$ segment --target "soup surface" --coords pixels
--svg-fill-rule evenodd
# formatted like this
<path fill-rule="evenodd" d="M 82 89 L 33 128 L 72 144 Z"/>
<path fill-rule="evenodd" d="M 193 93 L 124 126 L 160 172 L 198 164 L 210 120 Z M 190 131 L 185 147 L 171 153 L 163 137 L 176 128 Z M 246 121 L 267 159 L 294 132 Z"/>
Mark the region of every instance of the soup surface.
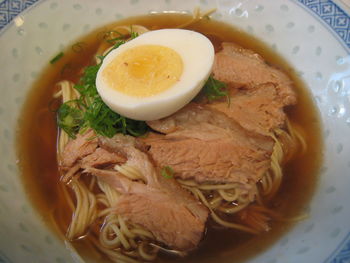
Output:
<path fill-rule="evenodd" d="M 53 98 L 56 83 L 63 79 L 77 82 L 82 69 L 91 63 L 105 32 L 118 25 L 140 24 L 151 30 L 163 28 L 173 28 L 187 21 L 189 17 L 185 15 L 175 14 L 158 14 L 131 18 L 99 28 L 67 47 L 62 58 L 46 67 L 29 93 L 20 118 L 18 137 L 18 154 L 22 171 L 22 178 L 29 197 L 46 223 L 62 237 L 67 227 L 70 217 L 65 200 L 58 187 L 60 175 L 58 170 L 56 152 L 57 132 L 55 108 L 59 105 Z M 322 149 L 320 133 L 320 123 L 316 109 L 305 86 L 288 63 L 262 42 L 253 37 L 225 24 L 208 20 L 203 20 L 188 28 L 204 34 L 211 40 L 217 50 L 223 41 L 233 42 L 258 53 L 269 63 L 285 71 L 294 82 L 298 98 L 298 104 L 286 109 L 289 119 L 303 128 L 308 147 L 306 153 L 297 156 L 284 167 L 284 179 L 279 192 L 269 204 L 277 211 L 287 218 L 297 217 L 305 212 L 317 184 L 317 173 L 320 166 Z M 240 262 L 266 249 L 279 239 L 294 223 L 290 221 L 285 222 L 273 222 L 270 231 L 256 236 L 227 229 L 222 230 L 209 227 L 204 240 L 196 251 L 184 259 L 175 258 L 164 255 L 160 257 L 159 262 L 165 261 L 170 262 L 176 261 L 197 262 Z M 91 258 L 101 256 L 91 253 L 84 241 L 78 241 L 73 243 L 81 254 Z M 101 261 L 106 260 L 102 257 Z"/>

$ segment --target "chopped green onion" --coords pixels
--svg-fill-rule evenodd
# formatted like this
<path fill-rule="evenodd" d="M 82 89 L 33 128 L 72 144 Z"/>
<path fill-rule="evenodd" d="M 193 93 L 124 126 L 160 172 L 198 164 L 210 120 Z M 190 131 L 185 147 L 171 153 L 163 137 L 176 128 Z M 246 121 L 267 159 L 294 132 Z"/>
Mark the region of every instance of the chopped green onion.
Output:
<path fill-rule="evenodd" d="M 74 107 L 74 105 L 70 106 L 69 104 L 75 101 L 70 101 L 72 102 L 67 102 L 61 105 L 59 109 L 58 110 L 58 126 L 66 132 L 71 138 L 76 138 L 75 134 L 78 133 L 79 130 L 84 121 L 83 119 L 83 115 L 82 111 L 77 108 Z"/>
<path fill-rule="evenodd" d="M 164 166 L 161 171 L 161 174 L 164 178 L 169 179 L 173 178 L 174 170 L 169 166 Z"/>
<path fill-rule="evenodd" d="M 60 52 L 60 53 L 55 56 L 55 57 L 50 60 L 50 64 L 53 64 L 63 57 L 64 53 L 62 52 Z"/>
<path fill-rule="evenodd" d="M 138 32 L 132 31 L 132 26 L 131 28 L 131 33 L 130 38 L 133 39 L 139 36 Z"/>
<path fill-rule="evenodd" d="M 131 24 L 130 28 L 131 32 L 130 34 L 130 38 L 133 39 L 139 36 L 139 34 L 137 32 L 133 31 L 132 26 Z"/>
<path fill-rule="evenodd" d="M 82 76 L 78 84 L 74 85 L 74 87 L 80 94 L 80 99 L 69 101 L 61 105 L 58 111 L 58 126 L 64 130 L 73 139 L 77 133 L 87 129 L 92 128 L 97 134 L 108 137 L 112 137 L 117 133 L 129 134 L 133 136 L 141 136 L 147 133 L 149 128 L 145 122 L 129 119 L 111 110 L 103 101 L 97 92 L 96 81 L 97 73 L 102 63 L 86 67 Z M 122 40 L 115 43 L 113 49 L 117 48 L 126 42 Z M 105 58 L 101 57 L 101 61 Z"/>
<path fill-rule="evenodd" d="M 229 102 L 229 96 L 226 84 L 220 81 L 215 79 L 211 76 L 210 76 L 205 84 L 203 88 L 204 93 L 210 102 L 211 101 L 216 100 L 222 98 L 222 97 L 226 97 L 228 102 Z"/>

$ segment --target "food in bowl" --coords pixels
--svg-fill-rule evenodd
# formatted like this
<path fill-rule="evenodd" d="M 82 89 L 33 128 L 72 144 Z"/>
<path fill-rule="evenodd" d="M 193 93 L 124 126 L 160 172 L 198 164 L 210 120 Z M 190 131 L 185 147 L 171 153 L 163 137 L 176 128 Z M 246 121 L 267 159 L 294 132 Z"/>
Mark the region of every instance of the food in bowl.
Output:
<path fill-rule="evenodd" d="M 25 181 L 32 197 L 48 220 L 76 247 L 93 248 L 99 257 L 125 262 L 161 260 L 170 255 L 184 259 L 199 259 L 205 255 L 218 255 L 223 251 L 236 251 L 245 246 L 237 258 L 253 251 L 247 244 L 257 244 L 260 236 L 272 242 L 293 222 L 304 216 L 302 209 L 312 194 L 320 161 L 321 146 L 317 113 L 303 85 L 286 63 L 267 47 L 252 37 L 221 23 L 205 19 L 198 19 L 187 24 L 188 16 L 177 14 L 159 14 L 128 19 L 96 30 L 53 59 L 30 95 L 23 113 L 25 121 L 21 125 L 19 148 Z M 32 147 L 40 139 L 40 146 Z"/>

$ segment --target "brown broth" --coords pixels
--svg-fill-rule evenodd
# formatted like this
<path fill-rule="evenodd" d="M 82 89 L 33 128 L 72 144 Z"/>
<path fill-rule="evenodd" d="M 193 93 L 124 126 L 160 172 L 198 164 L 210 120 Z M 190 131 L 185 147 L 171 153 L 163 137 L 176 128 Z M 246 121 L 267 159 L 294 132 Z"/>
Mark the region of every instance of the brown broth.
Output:
<path fill-rule="evenodd" d="M 56 150 L 57 128 L 55 122 L 55 113 L 49 110 L 49 105 L 53 106 L 52 97 L 56 84 L 59 80 L 66 79 L 77 81 L 82 68 L 87 65 L 92 63 L 92 58 L 95 53 L 104 32 L 110 30 L 113 26 L 120 25 L 140 24 L 152 29 L 176 27 L 189 19 L 187 15 L 173 14 L 158 14 L 127 19 L 98 29 L 77 41 L 82 43 L 80 52 L 74 52 L 71 47 L 66 50 L 64 56 L 53 65 L 47 66 L 29 93 L 20 118 L 18 137 L 18 153 L 23 180 L 28 196 L 44 220 L 53 229 L 57 230 L 55 220 L 62 230 L 69 219 L 69 213 L 64 213 L 68 208 L 58 187 L 59 179 L 56 157 Z M 287 217 L 294 217 L 303 213 L 309 202 L 317 184 L 317 176 L 322 157 L 322 148 L 319 116 L 306 88 L 293 69 L 289 66 L 287 62 L 259 40 L 226 24 L 213 21 L 204 20 L 189 28 L 207 35 L 217 48 L 222 41 L 234 42 L 246 48 L 252 49 L 263 56 L 270 63 L 277 66 L 286 72 L 294 82 L 298 95 L 299 103 L 287 110 L 290 120 L 303 128 L 308 146 L 307 152 L 302 156 L 298 156 L 284 167 L 284 180 L 278 195 L 272 201 L 278 211 Z M 231 230 L 215 230 L 210 228 L 198 250 L 184 259 L 162 257 L 157 261 L 178 262 L 237 262 L 241 262 L 255 255 L 268 248 L 294 225 L 290 222 L 273 222 L 271 231 L 255 236 Z M 88 253 L 87 246 L 77 243 L 76 247 L 85 257 Z M 63 217 L 63 221 L 57 217 Z"/>

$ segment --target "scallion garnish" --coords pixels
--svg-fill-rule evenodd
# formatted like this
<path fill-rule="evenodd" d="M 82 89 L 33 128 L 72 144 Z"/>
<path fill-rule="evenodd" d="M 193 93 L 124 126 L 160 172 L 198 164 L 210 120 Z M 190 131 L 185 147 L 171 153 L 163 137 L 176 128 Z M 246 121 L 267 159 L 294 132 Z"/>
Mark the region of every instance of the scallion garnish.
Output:
<path fill-rule="evenodd" d="M 222 98 L 222 97 L 226 97 L 229 104 L 229 96 L 226 84 L 220 81 L 215 79 L 211 76 L 210 76 L 205 84 L 203 88 L 204 93 L 210 102 L 211 101 L 216 100 Z"/>
<path fill-rule="evenodd" d="M 169 179 L 173 178 L 174 170 L 169 166 L 164 166 L 161 170 L 161 174 L 164 178 Z"/>
<path fill-rule="evenodd" d="M 59 53 L 54 57 L 50 60 L 50 64 L 54 64 L 55 63 L 60 59 L 63 57 L 64 53 L 62 52 Z"/>
<path fill-rule="evenodd" d="M 129 134 L 135 136 L 143 136 L 149 129 L 145 122 L 129 119 L 114 112 L 103 102 L 97 91 L 96 84 L 96 79 L 97 73 L 102 63 L 86 67 L 82 76 L 78 84 L 74 85 L 74 87 L 80 94 L 79 99 L 66 102 L 62 104 L 58 110 L 58 126 L 64 130 L 70 137 L 74 138 L 77 133 L 85 130 L 88 128 L 92 128 L 97 134 L 108 137 L 112 137 L 117 133 Z M 125 43 L 123 39 L 114 44 L 114 49 Z M 104 57 L 100 57 L 102 62 Z"/>
<path fill-rule="evenodd" d="M 75 101 L 70 101 L 72 102 L 67 102 L 61 105 L 58 110 L 58 126 L 62 129 L 67 133 L 69 137 L 73 138 L 77 137 L 74 135 L 79 131 L 81 126 L 84 122 L 84 116 L 83 112 L 79 109 L 75 107 L 74 102 Z"/>

